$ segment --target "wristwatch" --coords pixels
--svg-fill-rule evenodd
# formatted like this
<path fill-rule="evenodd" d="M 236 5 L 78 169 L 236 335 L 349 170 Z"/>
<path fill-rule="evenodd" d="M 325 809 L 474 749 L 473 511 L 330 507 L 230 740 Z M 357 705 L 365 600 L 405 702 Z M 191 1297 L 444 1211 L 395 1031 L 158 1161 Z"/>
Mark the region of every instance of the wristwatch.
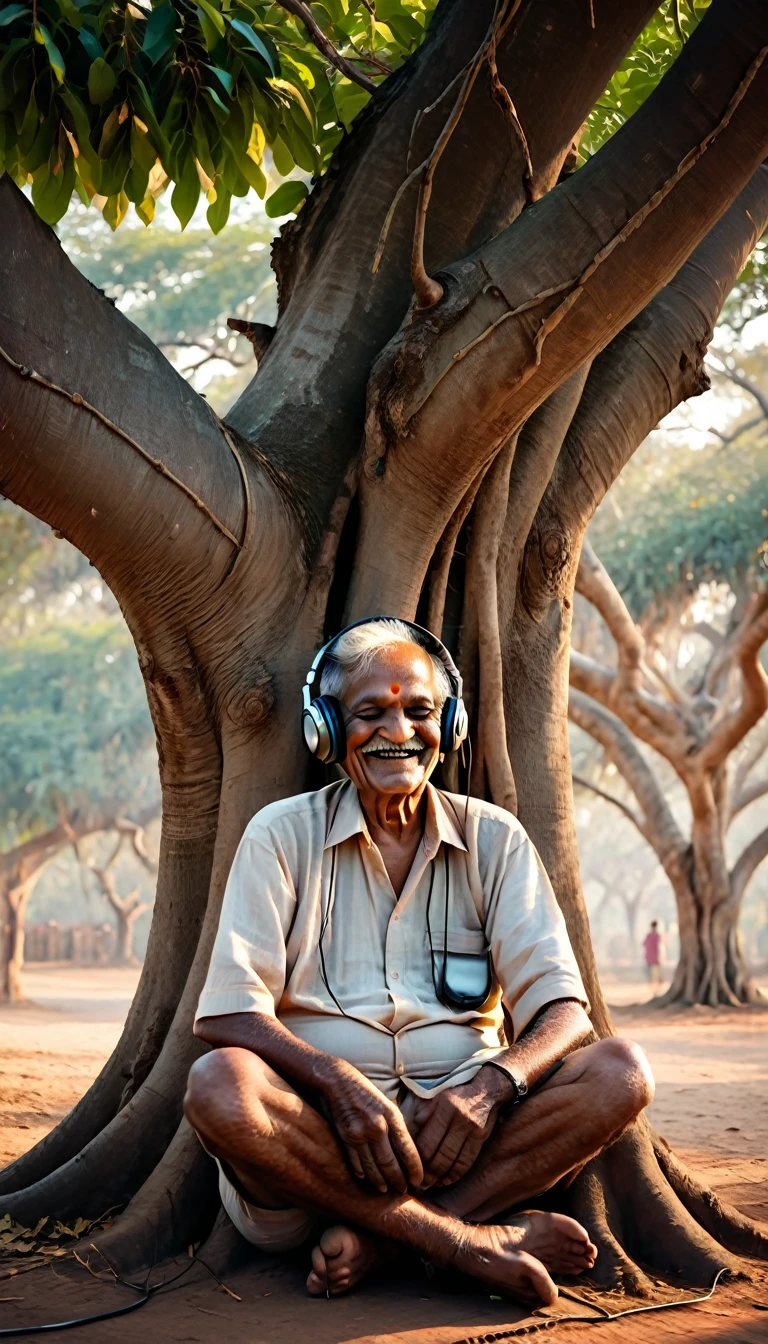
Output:
<path fill-rule="evenodd" d="M 527 1094 L 529 1089 L 527 1083 L 521 1078 L 513 1073 L 512 1069 L 494 1059 L 484 1060 L 484 1064 L 495 1069 L 504 1075 L 512 1085 L 514 1090 L 514 1094 L 512 1104 L 516 1104 L 522 1100 Z"/>

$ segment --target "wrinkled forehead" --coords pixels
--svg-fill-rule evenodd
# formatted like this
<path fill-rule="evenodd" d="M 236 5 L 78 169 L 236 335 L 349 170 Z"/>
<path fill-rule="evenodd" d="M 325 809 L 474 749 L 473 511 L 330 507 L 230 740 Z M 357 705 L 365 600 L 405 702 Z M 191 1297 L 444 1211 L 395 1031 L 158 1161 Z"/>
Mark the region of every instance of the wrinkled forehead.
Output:
<path fill-rule="evenodd" d="M 419 646 L 409 642 L 399 642 L 375 651 L 367 665 L 350 682 L 345 699 L 348 703 L 369 696 L 384 696 L 390 698 L 393 694 L 402 698 L 425 697 L 434 699 L 436 694 L 435 671 L 432 661 L 427 652 Z"/>

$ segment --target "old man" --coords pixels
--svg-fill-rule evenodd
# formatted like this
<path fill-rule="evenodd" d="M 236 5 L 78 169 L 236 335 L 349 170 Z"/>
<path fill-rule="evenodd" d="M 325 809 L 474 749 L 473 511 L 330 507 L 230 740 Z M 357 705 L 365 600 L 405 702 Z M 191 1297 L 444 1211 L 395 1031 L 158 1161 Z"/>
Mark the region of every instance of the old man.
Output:
<path fill-rule="evenodd" d="M 398 1244 L 437 1264 L 452 1265 L 514 1298 L 552 1303 L 558 1294 L 552 1276 L 591 1269 L 597 1252 L 586 1230 L 572 1218 L 530 1207 L 536 1196 L 567 1180 L 620 1133 L 652 1098 L 653 1082 L 641 1050 L 617 1038 L 582 1045 L 590 1034 L 586 995 L 556 899 L 533 845 L 515 816 L 486 802 L 437 790 L 428 782 L 441 756 L 457 747 L 465 731 L 460 677 L 446 649 L 427 631 L 391 618 L 375 618 L 347 628 L 316 659 L 305 690 L 305 737 L 320 759 L 340 761 L 347 779 L 264 808 L 248 825 L 234 861 L 194 1031 L 214 1049 L 193 1065 L 185 1112 L 219 1169 L 223 1206 L 244 1237 L 263 1250 L 283 1251 L 315 1238 L 307 1290 L 314 1295 L 341 1294 Z"/>

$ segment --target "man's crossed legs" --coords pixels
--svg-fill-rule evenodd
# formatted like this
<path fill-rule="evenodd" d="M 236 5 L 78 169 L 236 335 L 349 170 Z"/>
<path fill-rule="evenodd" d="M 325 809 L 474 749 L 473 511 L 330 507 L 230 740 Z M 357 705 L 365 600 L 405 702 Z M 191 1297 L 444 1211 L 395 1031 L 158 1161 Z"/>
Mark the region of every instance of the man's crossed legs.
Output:
<path fill-rule="evenodd" d="M 465 1272 L 517 1298 L 551 1303 L 558 1296 L 550 1273 L 575 1274 L 591 1267 L 596 1253 L 584 1228 L 563 1215 L 533 1211 L 494 1223 L 509 1208 L 522 1206 L 579 1168 L 615 1139 L 653 1098 L 653 1080 L 643 1051 L 625 1040 L 609 1038 L 573 1052 L 543 1088 L 502 1117 L 471 1170 L 454 1185 L 401 1195 L 377 1193 L 352 1175 L 337 1137 L 323 1116 L 253 1052 L 235 1047 L 215 1050 L 199 1060 L 191 1071 L 185 1106 L 186 1115 L 210 1153 L 227 1164 L 241 1190 L 256 1204 L 278 1210 L 288 1204 L 337 1221 L 315 1247 L 308 1287 L 312 1293 L 340 1293 L 352 1286 L 374 1259 L 376 1240 L 383 1239 L 416 1249 L 421 1255 Z"/>

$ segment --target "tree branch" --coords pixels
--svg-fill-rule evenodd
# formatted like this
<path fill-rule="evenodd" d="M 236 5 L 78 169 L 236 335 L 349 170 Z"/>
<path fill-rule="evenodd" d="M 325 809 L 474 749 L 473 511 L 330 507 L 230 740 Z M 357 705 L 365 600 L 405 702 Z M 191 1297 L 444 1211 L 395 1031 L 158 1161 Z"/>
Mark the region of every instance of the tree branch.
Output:
<path fill-rule="evenodd" d="M 730 820 L 736 815 L 768 792 L 768 778 L 755 781 L 745 786 L 732 804 L 730 811 Z"/>
<path fill-rule="evenodd" d="M 595 739 L 603 748 L 607 759 L 613 763 L 633 792 L 642 809 L 643 819 L 636 821 L 638 828 L 655 851 L 665 870 L 678 867 L 687 849 L 687 844 L 657 780 L 626 726 L 616 715 L 571 685 L 568 712 L 570 720 Z"/>
<path fill-rule="evenodd" d="M 587 778 L 574 772 L 572 776 L 574 785 L 587 789 L 603 800 L 611 804 L 617 808 L 632 822 L 646 839 L 645 824 L 639 815 L 631 808 L 621 800 L 609 793 Z"/>
<path fill-rule="evenodd" d="M 733 784 L 733 793 L 737 796 L 743 788 L 750 773 L 759 762 L 768 748 L 768 718 L 764 718 L 748 737 L 743 751 L 734 771 Z"/>
<path fill-rule="evenodd" d="M 171 568 L 188 575 L 194 557 L 205 553 L 213 575 L 226 572 L 243 529 L 243 494 L 238 466 L 212 412 L 148 339 L 73 267 L 57 240 L 7 176 L 0 183 L 0 216 L 7 245 L 0 257 L 0 290 L 3 294 L 0 343 L 8 358 L 0 359 L 0 389 L 4 410 L 0 441 L 0 480 L 4 493 L 67 537 L 97 566 L 121 600 L 155 572 L 166 580 Z"/>
<path fill-rule="evenodd" d="M 768 635 L 768 590 L 755 595 L 733 639 L 733 662 L 739 669 L 741 676 L 741 698 L 738 707 L 716 723 L 700 753 L 701 764 L 708 770 L 716 770 L 768 709 L 768 678 L 760 662 L 759 652 Z"/>
<path fill-rule="evenodd" d="M 360 553 L 348 611 L 368 610 L 384 596 L 389 610 L 411 610 L 429 560 L 420 543 L 414 513 L 423 506 L 424 481 L 432 482 L 430 509 L 441 532 L 473 476 L 539 403 L 576 368 L 599 351 L 666 283 L 756 170 L 768 145 L 764 113 L 768 100 L 765 36 L 758 0 L 739 0 L 738 41 L 729 8 L 715 2 L 656 91 L 587 165 L 530 208 L 512 226 L 467 262 L 446 269 L 446 299 L 427 315 L 414 314 L 374 367 L 369 396 L 369 416 L 361 495 Z M 388 595 L 381 594 L 380 527 L 368 529 L 367 514 L 377 518 L 396 512 L 408 549 Z M 450 474 L 441 470 L 445 442 L 453 443 Z M 706 90 L 706 98 L 690 99 L 691 83 Z M 745 67 L 745 50 L 755 52 Z M 411 591 L 403 592 L 403 571 Z"/>
<path fill-rule="evenodd" d="M 511 812 L 517 813 L 517 792 L 508 752 L 503 693 L 503 681 L 497 584 L 497 560 L 509 489 L 509 480 L 515 445 L 514 439 L 499 455 L 482 483 L 474 508 L 467 558 L 465 608 L 472 607 L 477 631 L 478 673 L 477 724 L 478 767 L 486 770 L 492 801 Z"/>
<path fill-rule="evenodd" d="M 742 899 L 753 876 L 759 866 L 768 855 L 768 827 L 765 827 L 746 847 L 734 866 L 731 873 L 731 888 L 733 899 L 736 904 Z"/>
<path fill-rule="evenodd" d="M 363 430 L 364 390 L 373 360 L 399 327 L 413 295 L 410 269 L 416 189 L 415 179 L 392 224 L 380 268 L 370 273 L 376 246 L 393 199 L 413 163 L 425 162 L 445 120 L 443 96 L 462 76 L 469 54 L 479 49 L 492 19 L 496 0 L 461 0 L 438 6 L 420 51 L 387 81 L 337 151 L 328 173 L 318 182 L 295 223 L 285 226 L 276 253 L 281 312 L 276 335 L 257 377 L 227 417 L 245 438 L 259 442 L 273 463 L 285 469 L 303 492 L 318 540 L 351 458 L 357 454 Z M 622 56 L 655 9 L 653 0 L 598 1 L 596 34 L 583 24 L 580 10 L 564 0 L 540 0 L 524 7 L 498 50 L 499 76 L 513 94 L 536 170 L 536 191 L 542 193 L 555 183 L 569 145 Z M 461 119 L 461 133 L 451 139 L 434 180 L 425 245 L 425 267 L 431 275 L 506 228 L 525 206 L 524 159 L 520 146 L 498 132 L 498 113 L 482 80 L 477 80 Z M 296 433 L 295 406 L 312 404 L 314 412 Z M 547 99 L 542 99 L 540 70 L 547 70 Z"/>
<path fill-rule="evenodd" d="M 300 19 L 309 36 L 326 60 L 349 79 L 370 93 L 375 93 L 377 86 L 369 78 L 360 71 L 338 51 L 317 22 L 308 4 L 301 0 L 276 0 L 281 7 Z"/>
<path fill-rule="evenodd" d="M 599 674 L 592 662 L 577 654 L 572 659 L 572 684 L 587 691 L 615 713 L 644 741 L 660 752 L 680 771 L 698 742 L 694 720 L 677 704 L 671 705 L 648 693 L 642 685 L 644 641 L 614 584 L 589 543 L 585 539 L 577 572 L 576 589 L 599 611 L 616 643 L 619 667 L 614 675 L 601 668 Z"/>
<path fill-rule="evenodd" d="M 723 359 L 714 359 L 711 354 L 707 363 L 712 372 L 748 392 L 755 400 L 760 408 L 762 420 L 768 419 L 768 398 L 756 383 L 742 372 Z"/>
<path fill-rule="evenodd" d="M 541 529 L 556 528 L 571 552 L 575 547 L 570 537 L 580 536 L 606 492 L 641 443 L 663 417 L 688 398 L 704 391 L 710 385 L 702 361 L 720 310 L 762 232 L 768 225 L 768 167 L 761 166 L 723 218 L 718 222 L 671 281 L 595 360 L 543 503 Z"/>

